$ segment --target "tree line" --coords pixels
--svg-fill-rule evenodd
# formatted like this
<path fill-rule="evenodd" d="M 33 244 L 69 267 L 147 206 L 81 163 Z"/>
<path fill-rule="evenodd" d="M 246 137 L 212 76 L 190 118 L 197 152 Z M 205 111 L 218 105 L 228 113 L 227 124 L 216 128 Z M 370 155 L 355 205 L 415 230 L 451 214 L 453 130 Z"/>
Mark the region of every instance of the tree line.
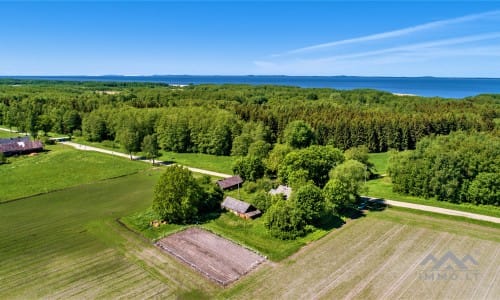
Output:
<path fill-rule="evenodd" d="M 392 153 L 388 170 L 392 180 L 394 191 L 427 198 L 435 197 L 439 200 L 457 203 L 485 204 L 498 206 L 500 202 L 500 139 L 497 132 L 489 133 L 474 133 L 456 132 L 446 136 L 426 137 L 418 143 L 415 151 L 407 152 Z"/>
<path fill-rule="evenodd" d="M 300 119 L 313 130 L 308 138 L 315 145 L 332 145 L 343 150 L 366 144 L 370 152 L 382 152 L 391 149 L 403 150 L 414 149 L 421 138 L 434 134 L 445 135 L 458 130 L 490 131 L 495 127 L 494 120 L 500 116 L 500 95 L 482 95 L 460 100 L 398 96 L 383 92 L 370 90 L 338 91 L 330 89 L 307 89 L 294 87 L 231 85 L 203 85 L 180 88 L 159 84 L 121 83 L 86 83 L 4 80 L 0 82 L 0 122 L 4 125 L 34 134 L 52 132 L 74 135 L 82 135 L 89 141 L 114 141 L 122 145 L 126 139 L 133 145 L 125 148 L 138 151 L 145 136 L 156 134 L 159 146 L 164 150 L 180 152 L 197 152 L 221 155 L 245 155 L 249 145 L 258 139 L 252 135 L 254 128 L 263 135 L 262 140 L 271 145 L 285 140 L 287 125 Z"/>

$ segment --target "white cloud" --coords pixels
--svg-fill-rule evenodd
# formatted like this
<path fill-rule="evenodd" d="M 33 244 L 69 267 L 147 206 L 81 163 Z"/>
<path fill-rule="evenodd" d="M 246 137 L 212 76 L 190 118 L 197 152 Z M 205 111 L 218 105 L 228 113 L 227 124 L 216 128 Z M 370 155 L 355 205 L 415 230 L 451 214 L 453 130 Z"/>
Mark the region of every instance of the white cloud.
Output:
<path fill-rule="evenodd" d="M 495 74 L 500 75 L 498 67 L 500 63 L 500 31 L 498 31 L 500 18 L 500 10 L 432 22 L 402 29 L 295 49 L 263 59 L 252 62 L 261 74 L 316 75 L 415 76 L 479 76 Z"/>
<path fill-rule="evenodd" d="M 374 41 L 408 35 L 419 32 L 443 27 L 453 25 L 469 22 L 481 19 L 500 16 L 500 10 L 496 10 L 478 14 L 469 15 L 461 17 L 431 22 L 411 27 L 366 36 L 348 39 L 315 45 L 291 50 L 281 54 L 274 55 L 272 56 L 277 57 L 285 55 L 296 54 L 331 48 L 342 45 L 360 43 L 370 41 Z"/>

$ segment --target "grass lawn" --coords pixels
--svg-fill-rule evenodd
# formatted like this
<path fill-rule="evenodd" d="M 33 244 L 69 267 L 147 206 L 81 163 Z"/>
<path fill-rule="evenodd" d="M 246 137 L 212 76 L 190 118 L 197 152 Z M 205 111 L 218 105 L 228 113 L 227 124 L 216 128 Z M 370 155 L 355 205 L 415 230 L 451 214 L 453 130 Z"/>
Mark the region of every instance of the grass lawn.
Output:
<path fill-rule="evenodd" d="M 247 222 L 227 213 L 200 226 L 256 249 L 275 249 L 268 257 L 278 261 L 284 253 L 296 253 L 276 263 L 265 263 L 256 270 L 227 288 L 220 288 L 177 260 L 154 247 L 150 240 L 128 230 L 117 222 L 118 218 L 149 210 L 153 188 L 162 170 L 148 170 L 136 174 L 74 187 L 16 201 L 0 204 L 0 257 L 1 299 L 66 298 L 169 298 L 192 299 L 215 298 L 256 298 L 261 299 L 322 297 L 332 299 L 347 298 L 354 295 L 360 298 L 455 298 L 456 294 L 468 298 L 492 298 L 500 292 L 500 286 L 496 282 L 500 257 L 496 254 L 500 240 L 499 227 L 472 224 L 456 218 L 430 214 L 419 214 L 405 209 L 390 209 L 347 222 L 344 226 L 329 232 L 320 231 L 297 241 L 282 242 L 267 238 L 262 226 L 262 219 Z M 451 251 L 461 258 L 469 253 L 478 261 L 480 276 L 475 282 L 451 281 L 427 282 L 418 279 L 422 259 L 430 252 L 440 258 L 447 251 Z M 295 252 L 298 248 L 312 240 L 316 241 Z"/>
<path fill-rule="evenodd" d="M 202 227 L 231 240 L 255 250 L 266 256 L 271 260 L 275 261 L 279 261 L 291 255 L 299 250 L 303 246 L 311 242 L 320 239 L 330 231 L 326 229 L 317 229 L 305 236 L 294 240 L 282 240 L 275 238 L 270 235 L 265 227 L 263 217 L 253 220 L 245 220 L 231 213 L 222 213 L 220 217 L 212 220 L 202 225 Z"/>
<path fill-rule="evenodd" d="M 0 204 L 0 260 L 2 264 L 0 271 L 0 299 L 77 298 L 145 298 L 152 297 L 169 298 L 193 295 L 203 296 L 214 291 L 215 285 L 206 280 L 200 275 L 157 249 L 148 241 L 131 232 L 115 221 L 119 217 L 146 209 L 151 203 L 153 186 L 157 180 L 160 172 L 151 170 L 132 175 L 67 189 L 11 202 Z"/>
<path fill-rule="evenodd" d="M 17 133 L 13 133 L 1 130 L 0 131 L 0 139 L 7 138 L 22 136 L 23 135 L 21 135 Z"/>
<path fill-rule="evenodd" d="M 378 174 L 386 174 L 387 170 L 389 156 L 388 152 L 384 152 L 382 153 L 370 153 L 369 156 L 369 161 L 374 164 L 375 170 Z"/>
<path fill-rule="evenodd" d="M 198 153 L 183 153 L 167 152 L 161 151 L 162 156 L 158 159 L 163 161 L 172 162 L 187 166 L 218 172 L 228 174 L 233 174 L 232 169 L 233 162 L 235 161 L 235 157 L 231 156 L 218 156 L 206 154 Z"/>
<path fill-rule="evenodd" d="M 8 157 L 9 163 L 0 166 L 0 185 L 1 189 L 0 198 L 0 202 L 65 188 L 67 187 L 89 183 L 108 178 L 116 177 L 134 173 L 149 168 L 149 165 L 141 162 L 134 162 L 121 158 L 94 152 L 79 151 L 72 148 L 61 145 L 54 145 L 52 146 L 46 146 L 47 151 L 34 156 L 28 156 Z"/>

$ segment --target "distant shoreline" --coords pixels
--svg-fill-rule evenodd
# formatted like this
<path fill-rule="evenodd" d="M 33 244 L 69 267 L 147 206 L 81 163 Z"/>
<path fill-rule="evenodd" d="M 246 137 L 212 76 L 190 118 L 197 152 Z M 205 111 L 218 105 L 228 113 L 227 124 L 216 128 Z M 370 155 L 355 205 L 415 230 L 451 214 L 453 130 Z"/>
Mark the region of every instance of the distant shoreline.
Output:
<path fill-rule="evenodd" d="M 308 88 L 327 88 L 340 90 L 372 89 L 390 93 L 401 96 L 413 96 L 432 97 L 453 98 L 457 99 L 474 96 L 481 94 L 500 94 L 500 78 L 455 78 L 433 77 L 371 77 L 349 76 L 308 76 L 260 75 L 228 76 L 220 75 L 208 76 L 198 75 L 132 76 L 110 75 L 108 76 L 0 76 L 0 80 L 36 80 L 59 81 L 90 82 L 134 82 L 158 84 L 166 84 L 179 87 L 192 85 L 211 84 L 221 85 L 225 84 L 248 85 L 272 85 Z"/>

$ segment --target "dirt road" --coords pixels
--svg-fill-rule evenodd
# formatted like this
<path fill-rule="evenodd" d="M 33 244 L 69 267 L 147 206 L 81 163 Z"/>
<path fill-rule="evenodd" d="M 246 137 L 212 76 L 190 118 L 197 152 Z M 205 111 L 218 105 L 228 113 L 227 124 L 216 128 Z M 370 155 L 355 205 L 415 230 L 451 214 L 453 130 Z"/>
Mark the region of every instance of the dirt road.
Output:
<path fill-rule="evenodd" d="M 138 156 L 132 156 L 119 152 L 104 149 L 85 145 L 80 144 L 72 142 L 59 142 L 62 144 L 70 146 L 75 148 L 79 150 L 89 151 L 93 151 L 116 156 L 123 157 L 129 159 L 141 161 L 147 163 L 151 163 L 151 161 Z M 183 166 L 193 172 L 204 174 L 217 177 L 226 178 L 234 176 L 232 175 L 215 172 L 207 170 L 200 169 L 186 166 Z M 155 161 L 155 163 L 166 165 L 169 165 L 162 161 Z"/>
<path fill-rule="evenodd" d="M 442 214 L 455 216 L 459 216 L 477 220 L 486 221 L 495 223 L 500 224 L 500 218 L 472 213 L 454 210 L 437 207 L 417 204 L 392 200 L 375 198 L 368 196 L 361 196 L 368 200 L 375 200 L 384 201 L 382 202 L 389 206 L 401 207 L 418 210 L 425 211 Z"/>

